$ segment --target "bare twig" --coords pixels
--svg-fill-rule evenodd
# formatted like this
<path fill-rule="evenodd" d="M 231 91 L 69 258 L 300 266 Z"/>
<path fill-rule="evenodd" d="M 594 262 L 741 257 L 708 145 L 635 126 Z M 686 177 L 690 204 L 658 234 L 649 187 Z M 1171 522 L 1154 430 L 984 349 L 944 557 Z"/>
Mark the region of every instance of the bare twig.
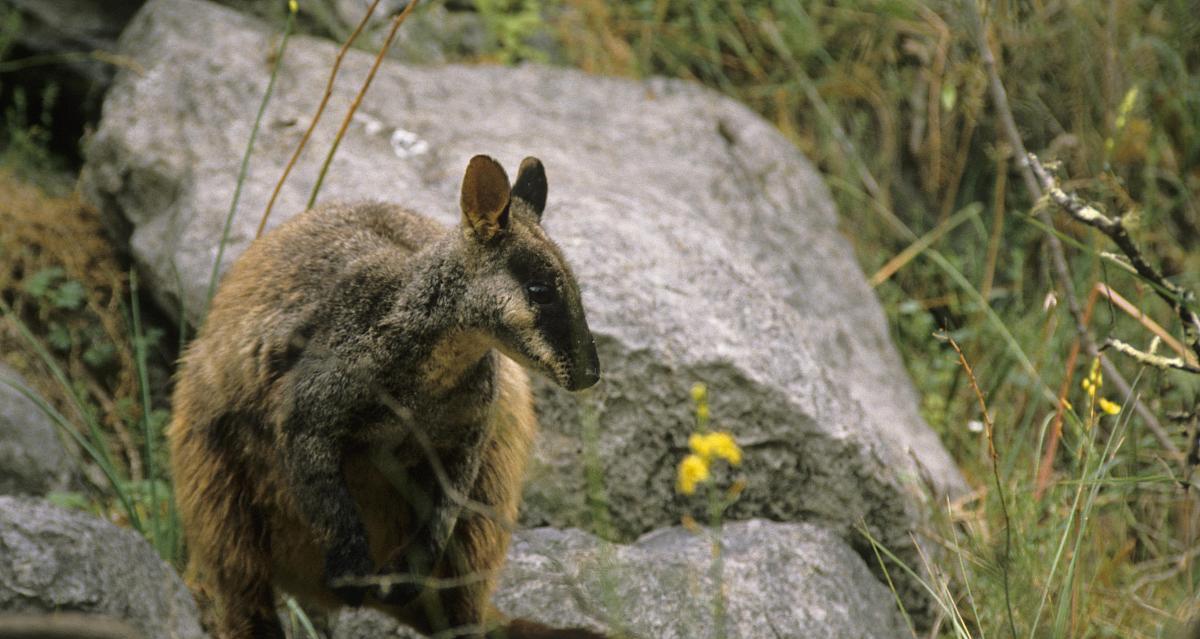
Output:
<path fill-rule="evenodd" d="M 1162 340 L 1162 343 L 1177 353 L 1190 364 L 1196 365 L 1200 364 L 1192 353 L 1186 349 L 1184 345 L 1177 340 L 1167 331 L 1135 305 L 1105 284 L 1097 282 L 1094 287 L 1118 308 L 1137 321 L 1158 338 Z"/>
<path fill-rule="evenodd" d="M 517 523 L 488 504 L 476 500 L 456 489 L 447 471 L 441 461 L 429 436 L 420 429 L 410 427 L 408 431 L 421 448 L 439 485 L 453 503 L 467 510 L 490 520 L 511 533 L 518 530 Z M 411 423 L 411 419 L 405 419 L 411 412 L 390 395 L 382 390 L 377 392 L 379 400 L 396 415 L 404 419 L 405 423 Z"/>
<path fill-rule="evenodd" d="M 378 69 L 391 46 L 400 26 L 417 5 L 418 0 L 409 0 L 404 9 L 394 17 L 388 34 L 376 57 L 374 62 L 364 82 L 360 88 L 344 118 L 324 162 L 321 167 L 316 181 L 312 189 L 306 208 L 312 208 L 322 185 L 324 178 L 351 121 L 374 78 Z"/>
<path fill-rule="evenodd" d="M 1077 220 L 1098 229 L 1118 246 L 1138 275 L 1150 283 L 1159 297 L 1169 304 L 1179 317 L 1183 325 L 1187 344 L 1200 359 L 1200 317 L 1186 305 L 1196 298 L 1192 292 L 1166 279 L 1156 267 L 1148 263 L 1126 229 L 1123 216 L 1111 218 L 1103 214 L 1094 206 L 1062 190 L 1056 178 L 1041 164 L 1036 156 L 1028 154 L 1027 163 L 1037 176 L 1050 199 Z"/>
<path fill-rule="evenodd" d="M 1081 346 L 1080 339 L 1075 339 L 1067 357 L 1065 369 L 1068 373 L 1064 377 L 1058 396 L 1058 404 L 1043 457 L 1036 477 L 1034 496 L 1039 500 L 1048 486 L 1053 467 L 1054 458 L 1062 432 L 1062 428 L 1067 402 L 1067 395 L 1073 384 L 1073 377 L 1069 372 L 1075 370 L 1075 365 L 1079 355 Z M 1090 325 L 1093 310 L 1099 296 L 1103 296 L 1118 308 L 1136 320 L 1162 340 L 1167 345 L 1184 357 L 1190 355 L 1178 341 L 1173 338 L 1160 326 L 1122 296 L 1102 282 L 1096 282 L 1090 292 L 1084 309 L 1084 324 Z M 1150 430 L 1164 449 L 1173 455 L 1178 456 L 1178 451 L 1166 430 L 1151 425 Z M 1112 365 L 1102 358 L 1106 373 Z M 1135 408 L 1141 404 L 1134 404 Z"/>
<path fill-rule="evenodd" d="M 219 277 L 221 263 L 227 246 L 232 225 L 248 172 L 250 159 L 266 108 L 271 99 L 295 21 L 297 10 L 297 3 L 289 3 L 289 10 L 278 51 L 274 58 L 274 62 L 264 94 L 255 117 L 237 176 L 232 201 L 224 222 L 216 256 L 211 272 L 206 299 L 206 306 L 211 306 Z"/>
<path fill-rule="evenodd" d="M 1159 442 L 1167 456 L 1176 459 L 1181 458 L 1182 453 L 1172 440 L 1167 430 L 1161 424 L 1154 414 L 1137 395 L 1132 392 L 1132 388 L 1124 378 L 1114 364 L 1108 358 L 1100 357 L 1102 368 L 1107 379 L 1111 380 L 1119 395 L 1130 398 L 1133 406 L 1139 417 Z M 1099 350 L 1093 343 L 1092 347 L 1099 358 Z"/>
<path fill-rule="evenodd" d="M 1041 194 L 1035 177 L 1024 161 L 1026 154 L 1025 147 L 1008 104 L 1007 92 L 997 72 L 995 59 L 987 39 L 987 34 L 975 0 L 964 0 L 964 5 L 973 30 L 977 46 L 989 80 L 993 102 L 1009 144 L 1015 156 L 1027 189 L 1036 198 L 1040 198 Z"/>
<path fill-rule="evenodd" d="M 1102 345 L 1102 350 L 1110 348 L 1129 356 L 1143 364 L 1164 370 L 1172 368 L 1200 375 L 1200 367 L 1191 365 L 1179 357 L 1171 358 L 1140 350 L 1133 346 L 1115 338 L 1110 338 Z"/>
<path fill-rule="evenodd" d="M 330 585 L 336 588 L 351 587 L 376 587 L 386 593 L 394 586 L 403 584 L 420 586 L 424 589 L 434 589 L 438 590 L 459 588 L 488 581 L 499 573 L 495 570 L 480 570 L 469 574 L 446 578 L 408 573 L 387 573 L 372 575 L 342 577 L 331 580 Z"/>
<path fill-rule="evenodd" d="M 995 446 L 994 425 L 987 407 L 986 402 L 973 370 L 956 341 L 947 334 L 941 334 L 956 352 L 960 363 L 967 375 L 969 383 L 977 399 L 985 427 L 988 446 L 988 451 L 1005 529 L 1005 547 L 1003 561 L 1001 565 L 1005 601 L 1010 632 L 1013 639 L 1017 637 L 1009 585 L 1009 563 L 1011 555 L 1011 526 L 1005 494 L 998 468 L 998 454 Z"/>
<path fill-rule="evenodd" d="M 1028 160 L 1028 155 L 1008 104 L 1007 94 L 996 68 L 996 62 L 987 40 L 987 34 L 975 0 L 964 0 L 963 5 L 974 32 L 977 47 L 989 79 L 993 103 L 1018 164 L 1025 184 L 1034 202 L 1040 201 L 1043 196 L 1041 187 Z M 1084 351 L 1092 358 L 1099 357 L 1099 349 L 1089 329 L 1078 300 L 1062 243 L 1054 233 L 1047 233 L 1046 239 L 1052 261 L 1056 283 L 1063 291 L 1062 297 L 1074 322 L 1077 335 Z M 1132 394 L 1130 385 L 1112 363 L 1105 358 L 1100 358 L 1104 372 L 1120 395 L 1134 398 L 1132 404 L 1135 411 L 1172 457 L 1179 457 L 1180 453 L 1157 418 L 1140 399 Z M 1054 229 L 1053 221 L 1046 210 L 1040 209 L 1035 213 L 1046 228 Z M 1053 459 L 1059 438 L 1052 438 L 1055 448 L 1047 448 L 1046 455 Z"/>
<path fill-rule="evenodd" d="M 256 231 L 256 238 L 262 235 L 271 212 L 279 194 L 290 173 L 316 127 L 333 92 L 334 83 L 345 55 L 359 35 L 373 14 L 380 0 L 373 0 L 366 13 L 355 29 L 341 47 L 332 66 L 323 97 L 314 116 L 276 185 Z"/>

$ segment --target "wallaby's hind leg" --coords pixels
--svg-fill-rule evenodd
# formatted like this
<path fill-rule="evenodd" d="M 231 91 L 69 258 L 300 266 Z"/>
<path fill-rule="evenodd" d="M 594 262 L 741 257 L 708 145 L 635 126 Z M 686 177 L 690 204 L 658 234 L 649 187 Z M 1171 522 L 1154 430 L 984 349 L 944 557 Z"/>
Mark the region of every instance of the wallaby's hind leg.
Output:
<path fill-rule="evenodd" d="M 246 481 L 239 464 L 227 457 L 212 453 L 198 430 L 189 429 L 185 423 L 177 422 L 172 427 L 172 455 L 176 479 L 176 495 L 190 555 L 188 571 L 189 582 L 205 609 L 205 620 L 210 623 L 217 639 L 284 639 L 284 633 L 277 616 L 272 583 L 267 520 L 253 504 L 253 498 L 248 492 L 254 484 Z"/>
<path fill-rule="evenodd" d="M 261 519 L 255 516 L 253 510 L 234 510 L 230 509 L 215 539 L 208 538 L 209 546 L 193 555 L 193 562 L 197 562 L 194 572 L 202 576 L 202 588 L 211 598 L 212 611 L 208 617 L 215 620 L 215 634 L 218 639 L 284 639 L 285 635 L 277 615 L 270 571 L 270 559 Z"/>
<path fill-rule="evenodd" d="M 272 587 L 269 582 L 235 583 L 227 577 L 215 580 L 222 596 L 215 601 L 220 619 L 216 634 L 217 639 L 286 639 L 276 611 Z"/>
<path fill-rule="evenodd" d="M 404 613 L 398 616 L 424 634 L 453 633 L 464 638 L 481 639 L 490 625 L 495 625 L 497 620 L 491 618 L 488 600 L 495 573 L 504 557 L 499 556 L 500 562 L 484 562 L 479 560 L 495 555 L 491 548 L 483 549 L 483 557 L 471 554 L 479 551 L 480 534 L 493 526 L 482 517 L 472 513 L 462 517 L 434 573 L 435 578 L 458 583 L 458 585 L 427 589 L 418 600 L 405 607 Z"/>

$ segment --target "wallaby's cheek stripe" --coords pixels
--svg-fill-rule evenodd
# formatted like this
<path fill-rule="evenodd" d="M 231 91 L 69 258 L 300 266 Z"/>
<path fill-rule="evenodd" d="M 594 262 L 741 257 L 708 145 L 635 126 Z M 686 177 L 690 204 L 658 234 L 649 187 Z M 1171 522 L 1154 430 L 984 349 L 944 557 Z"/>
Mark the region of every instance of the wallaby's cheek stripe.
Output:
<path fill-rule="evenodd" d="M 544 341 L 555 346 L 555 360 L 560 367 L 566 367 L 571 349 L 572 334 L 570 321 L 564 309 L 560 303 L 539 309 L 537 321 L 537 330 L 540 336 L 544 336 Z"/>
<path fill-rule="evenodd" d="M 534 363 L 549 369 L 557 380 L 563 379 L 562 365 L 551 346 L 555 342 L 546 340 L 538 321 L 540 313 L 536 315 L 524 298 L 514 297 L 506 299 L 503 312 L 504 324 L 512 330 L 519 349 Z"/>
<path fill-rule="evenodd" d="M 535 327 L 535 316 L 525 299 L 514 296 L 508 296 L 504 302 L 502 314 L 503 323 L 511 328 L 519 334 L 524 334 Z"/>

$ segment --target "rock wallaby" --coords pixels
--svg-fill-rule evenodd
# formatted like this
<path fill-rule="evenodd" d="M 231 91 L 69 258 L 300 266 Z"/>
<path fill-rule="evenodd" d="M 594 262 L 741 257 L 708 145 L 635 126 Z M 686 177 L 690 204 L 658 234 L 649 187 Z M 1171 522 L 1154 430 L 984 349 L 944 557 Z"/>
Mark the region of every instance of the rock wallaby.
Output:
<path fill-rule="evenodd" d="M 541 162 L 526 158 L 512 187 L 502 166 L 487 156 L 475 156 L 467 166 L 461 192 L 462 223 L 454 230 L 389 204 L 328 205 L 303 213 L 252 244 L 224 278 L 202 329 L 181 360 L 169 433 L 177 497 L 189 548 L 188 580 L 209 608 L 208 621 L 221 639 L 283 638 L 276 611 L 276 588 L 319 610 L 364 604 L 382 610 L 422 632 L 466 637 L 592 639 L 604 636 L 583 629 L 555 629 L 524 620 L 505 620 L 488 602 L 508 545 L 536 421 L 525 368 L 542 373 L 571 392 L 587 388 L 599 380 L 599 363 L 575 278 L 558 248 L 540 227 L 548 186 Z"/>

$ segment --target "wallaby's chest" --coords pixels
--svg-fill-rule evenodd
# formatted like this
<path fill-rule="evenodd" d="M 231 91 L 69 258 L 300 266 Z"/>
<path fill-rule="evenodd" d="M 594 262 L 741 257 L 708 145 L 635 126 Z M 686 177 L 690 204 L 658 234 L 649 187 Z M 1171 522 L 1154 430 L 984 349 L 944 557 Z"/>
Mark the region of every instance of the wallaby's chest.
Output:
<path fill-rule="evenodd" d="M 382 392 L 377 409 L 370 411 L 372 418 L 366 419 L 353 432 L 351 446 L 365 446 L 373 457 L 398 467 L 407 467 L 427 461 L 430 454 L 444 455 L 448 451 L 461 451 L 465 447 L 482 446 L 496 417 L 499 380 L 491 357 L 487 355 L 456 387 L 436 395 L 431 394 L 426 386 L 406 375 L 384 385 L 388 389 Z"/>

